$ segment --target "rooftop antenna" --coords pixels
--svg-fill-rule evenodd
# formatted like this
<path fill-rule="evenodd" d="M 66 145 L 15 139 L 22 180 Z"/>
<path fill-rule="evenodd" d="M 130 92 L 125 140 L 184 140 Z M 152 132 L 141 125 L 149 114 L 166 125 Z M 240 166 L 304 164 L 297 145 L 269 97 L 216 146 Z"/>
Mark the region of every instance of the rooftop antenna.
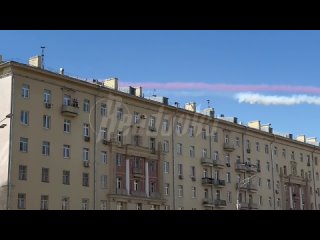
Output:
<path fill-rule="evenodd" d="M 156 89 L 153 89 L 153 95 L 151 96 L 156 97 L 155 91 L 156 93 Z"/>
<path fill-rule="evenodd" d="M 208 106 L 209 109 L 210 107 L 210 100 L 207 100 Z"/>
<path fill-rule="evenodd" d="M 174 103 L 178 109 L 179 106 L 179 103 L 177 102 Z"/>
<path fill-rule="evenodd" d="M 44 52 L 45 46 L 41 46 L 42 52 L 41 59 L 42 63 L 42 67 L 41 65 L 42 69 L 44 69 Z"/>

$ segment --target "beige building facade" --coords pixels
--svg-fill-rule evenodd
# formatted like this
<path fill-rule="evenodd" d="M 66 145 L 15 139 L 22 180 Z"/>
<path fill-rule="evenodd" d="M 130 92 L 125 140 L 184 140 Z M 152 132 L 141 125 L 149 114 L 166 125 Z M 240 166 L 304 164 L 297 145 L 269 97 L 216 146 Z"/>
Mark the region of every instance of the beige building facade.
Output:
<path fill-rule="evenodd" d="M 246 125 L 240 124 L 236 118 L 216 117 L 211 107 L 200 113 L 196 112 L 196 105 L 192 101 L 184 107 L 169 105 L 166 97 L 143 97 L 142 87 L 119 88 L 117 78 L 108 79 L 102 82 L 81 80 L 65 75 L 62 68 L 58 73 L 42 69 L 41 58 L 35 56 L 28 64 L 1 61 L 0 66 L 0 119 L 10 114 L 0 131 L 0 209 L 67 209 L 114 210 L 118 209 L 139 210 L 159 209 L 164 210 L 221 210 L 250 209 L 273 210 L 296 209 L 320 209 L 320 182 L 319 178 L 320 166 L 320 147 L 316 139 L 300 136 L 295 139 L 290 135 L 283 136 L 274 132 L 270 125 L 264 125 L 257 121 L 250 122 Z"/>

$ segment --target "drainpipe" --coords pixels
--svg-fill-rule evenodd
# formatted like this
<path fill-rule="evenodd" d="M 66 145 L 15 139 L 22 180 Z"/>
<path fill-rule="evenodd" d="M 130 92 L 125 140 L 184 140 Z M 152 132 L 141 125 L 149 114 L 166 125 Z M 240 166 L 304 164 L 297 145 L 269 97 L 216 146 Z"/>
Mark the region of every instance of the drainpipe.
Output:
<path fill-rule="evenodd" d="M 275 211 L 275 194 L 274 179 L 274 170 L 273 155 L 273 146 L 274 140 L 270 142 L 270 147 L 271 155 L 270 153 L 271 163 L 272 179 L 272 185 L 273 195 L 273 199 L 274 205 L 273 203 L 273 208 Z"/>
<path fill-rule="evenodd" d="M 242 133 L 242 141 L 243 149 L 242 147 L 243 152 L 242 150 L 243 164 L 244 162 L 244 158 L 245 146 L 244 137 L 244 133 Z M 245 199 L 244 199 L 246 202 L 246 196 L 245 194 Z M 244 180 L 245 178 L 245 172 L 244 174 Z M 240 188 L 240 184 L 239 182 L 239 186 Z M 246 127 L 245 129 L 247 129 Z M 240 162 L 241 164 L 241 161 Z M 240 192 L 240 189 L 239 190 Z"/>
<path fill-rule="evenodd" d="M 97 106 L 96 101 L 96 95 L 94 95 L 95 108 L 94 109 L 94 130 L 95 128 L 94 136 L 95 134 L 94 143 L 94 155 L 93 164 L 94 180 L 94 184 L 93 188 L 94 194 L 93 196 L 94 200 L 94 210 L 96 210 L 96 151 L 97 146 L 96 142 L 97 136 L 97 131 L 96 127 L 97 125 L 96 110 Z"/>
<path fill-rule="evenodd" d="M 172 172 L 173 180 L 172 185 L 173 183 L 172 187 L 173 191 L 173 210 L 176 210 L 176 200 L 175 183 L 175 166 L 176 168 L 175 159 L 174 142 L 174 121 L 176 118 L 176 113 L 175 111 L 173 118 L 172 116 L 172 121 L 171 125 L 172 131 L 171 136 L 172 134 L 172 155 L 173 163 Z"/>
<path fill-rule="evenodd" d="M 314 193 L 315 209 L 316 210 L 317 210 L 317 206 L 316 193 L 315 179 L 314 170 L 314 155 L 313 157 L 315 150 L 315 146 L 311 156 L 312 167 L 313 177 Z"/>
<path fill-rule="evenodd" d="M 209 153 L 210 159 L 213 163 L 212 152 L 212 148 L 211 144 L 212 144 L 211 136 L 211 132 L 210 121 L 209 122 L 209 126 L 208 124 L 209 128 L 209 149 L 210 155 Z M 211 184 L 211 195 L 213 201 L 213 187 Z M 211 168 L 212 173 L 211 174 L 212 176 L 213 170 L 213 165 Z M 213 210 L 213 207 L 211 207 L 211 210 Z"/>

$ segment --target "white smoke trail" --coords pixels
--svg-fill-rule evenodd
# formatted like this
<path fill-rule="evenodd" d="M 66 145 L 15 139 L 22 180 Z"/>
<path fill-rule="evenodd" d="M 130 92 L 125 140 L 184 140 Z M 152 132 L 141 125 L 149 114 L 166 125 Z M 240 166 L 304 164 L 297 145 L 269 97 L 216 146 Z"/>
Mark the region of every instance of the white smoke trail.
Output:
<path fill-rule="evenodd" d="M 259 104 L 266 105 L 288 105 L 307 104 L 311 104 L 320 105 L 320 97 L 314 96 L 303 95 L 281 96 L 269 96 L 260 94 L 252 93 L 239 93 L 235 95 L 235 97 L 239 103 Z"/>

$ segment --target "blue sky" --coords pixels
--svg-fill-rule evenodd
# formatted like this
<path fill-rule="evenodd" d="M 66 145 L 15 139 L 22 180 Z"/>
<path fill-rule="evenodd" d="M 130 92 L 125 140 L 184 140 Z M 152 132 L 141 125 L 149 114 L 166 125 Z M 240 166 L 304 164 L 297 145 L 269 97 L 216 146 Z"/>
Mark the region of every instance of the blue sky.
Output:
<path fill-rule="evenodd" d="M 45 68 L 57 71 L 61 66 L 65 68 L 65 74 L 91 79 L 103 79 L 115 76 L 122 82 L 139 83 L 168 83 L 172 82 L 185 83 L 200 83 L 239 85 L 264 85 L 301 86 L 320 87 L 320 31 L 174 31 L 0 31 L 0 52 L 5 60 L 13 60 L 27 63 L 29 57 L 42 53 L 40 46 L 45 46 Z M 320 129 L 318 125 L 318 120 L 320 105 L 312 104 L 282 105 L 267 105 L 243 103 L 239 103 L 235 96 L 236 92 L 226 91 L 181 89 L 182 91 L 175 90 L 157 89 L 155 94 L 168 96 L 171 103 L 178 101 L 181 105 L 194 100 L 201 109 L 207 106 L 207 99 L 209 99 L 217 114 L 223 114 L 227 116 L 235 116 L 243 122 L 259 119 L 264 123 L 271 123 L 275 131 L 297 135 L 303 134 L 320 137 Z M 290 97 L 301 93 L 265 91 L 256 93 L 267 95 Z M 154 90 L 146 90 L 144 95 L 151 95 Z M 306 95 L 320 97 L 319 93 Z"/>

